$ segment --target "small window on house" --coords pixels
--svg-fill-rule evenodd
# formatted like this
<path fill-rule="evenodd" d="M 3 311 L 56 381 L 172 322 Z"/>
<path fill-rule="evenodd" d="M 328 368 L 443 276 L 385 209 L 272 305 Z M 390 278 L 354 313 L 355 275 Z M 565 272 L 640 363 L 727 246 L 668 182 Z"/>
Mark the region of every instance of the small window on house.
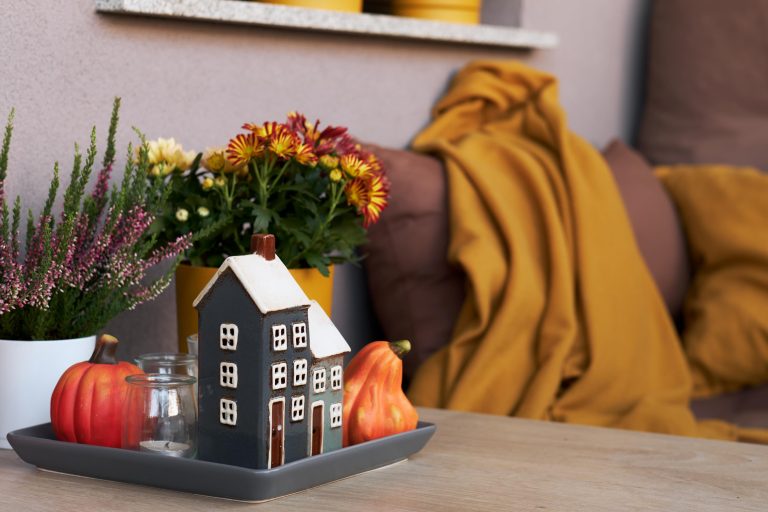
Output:
<path fill-rule="evenodd" d="M 303 322 L 292 324 L 293 344 L 294 348 L 303 348 L 307 346 L 307 339 L 306 324 Z"/>
<path fill-rule="evenodd" d="M 296 422 L 304 420 L 305 398 L 302 394 L 302 396 L 293 396 L 291 399 L 291 421 Z"/>
<path fill-rule="evenodd" d="M 326 389 L 326 372 L 325 368 L 318 368 L 313 371 L 313 388 L 315 393 L 323 393 Z"/>
<path fill-rule="evenodd" d="M 342 387 L 342 366 L 333 366 L 331 369 L 331 388 L 334 390 L 340 390 Z"/>
<path fill-rule="evenodd" d="M 337 403 L 330 406 L 330 424 L 332 428 L 341 427 L 342 425 L 342 403 Z"/>
<path fill-rule="evenodd" d="M 296 359 L 293 363 L 293 386 L 301 386 L 306 385 L 307 381 L 307 359 Z"/>
<path fill-rule="evenodd" d="M 272 364 L 271 370 L 272 382 L 272 390 L 285 389 L 287 384 L 287 363 L 284 362 Z"/>
<path fill-rule="evenodd" d="M 224 387 L 236 389 L 238 385 L 238 376 L 237 365 L 233 363 L 221 362 L 220 365 L 220 385 Z"/>
<path fill-rule="evenodd" d="M 220 349 L 235 351 L 237 347 L 238 339 L 238 326 L 234 324 L 220 324 Z"/>
<path fill-rule="evenodd" d="M 234 400 L 224 399 L 220 399 L 220 423 L 225 425 L 236 426 L 237 420 L 237 405 Z"/>
<path fill-rule="evenodd" d="M 281 324 L 272 326 L 272 343 L 274 351 L 285 351 L 287 348 L 287 330 L 285 325 Z"/>

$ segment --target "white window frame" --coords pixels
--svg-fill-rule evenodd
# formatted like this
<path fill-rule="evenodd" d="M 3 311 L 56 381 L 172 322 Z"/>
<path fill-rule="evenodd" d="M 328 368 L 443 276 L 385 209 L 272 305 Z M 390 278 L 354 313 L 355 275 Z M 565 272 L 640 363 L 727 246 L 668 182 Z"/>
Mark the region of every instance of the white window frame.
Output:
<path fill-rule="evenodd" d="M 287 329 L 285 324 L 279 324 L 271 326 L 272 342 L 272 347 L 275 352 L 287 351 L 287 339 L 288 341 L 287 333 Z"/>
<path fill-rule="evenodd" d="M 227 388 L 237 389 L 238 385 L 238 369 L 236 363 L 224 362 L 220 362 L 220 386 Z"/>
<path fill-rule="evenodd" d="M 300 395 L 296 396 L 291 396 L 291 422 L 299 422 L 303 420 L 305 416 L 305 405 L 306 401 L 304 395 Z"/>
<path fill-rule="evenodd" d="M 316 368 L 312 370 L 313 387 L 314 393 L 317 394 L 322 393 L 326 391 L 326 368 Z"/>
<path fill-rule="evenodd" d="M 237 426 L 237 405 L 236 401 L 230 399 L 222 398 L 220 401 L 220 408 L 219 419 L 220 423 L 225 425 L 232 426 Z"/>
<path fill-rule="evenodd" d="M 287 362 L 279 362 L 271 365 L 271 372 L 272 388 L 273 390 L 284 389 L 287 387 Z"/>
<path fill-rule="evenodd" d="M 307 384 L 308 367 L 308 363 L 306 359 L 295 359 L 293 362 L 293 386 L 303 386 Z"/>
<path fill-rule="evenodd" d="M 342 366 L 339 365 L 331 367 L 331 390 L 338 390 L 342 389 L 342 383 L 343 377 Z"/>
<path fill-rule="evenodd" d="M 237 349 L 238 339 L 238 326 L 235 324 L 222 323 L 219 330 L 220 338 L 220 349 L 234 351 Z"/>
<path fill-rule="evenodd" d="M 303 348 L 307 347 L 307 331 L 305 322 L 300 322 L 292 324 L 292 330 L 293 348 Z"/>
<path fill-rule="evenodd" d="M 335 403 L 330 405 L 330 428 L 338 428 L 342 426 L 342 419 L 343 409 L 341 403 Z"/>

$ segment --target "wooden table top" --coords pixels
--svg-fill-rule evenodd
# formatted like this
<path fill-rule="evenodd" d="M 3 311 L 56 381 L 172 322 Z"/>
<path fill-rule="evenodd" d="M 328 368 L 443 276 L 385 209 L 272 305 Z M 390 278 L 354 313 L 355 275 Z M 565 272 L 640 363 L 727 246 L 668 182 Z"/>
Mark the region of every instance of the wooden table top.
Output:
<path fill-rule="evenodd" d="M 406 511 L 495 511 L 506 510 L 593 511 L 639 510 L 648 511 L 768 511 L 768 447 L 541 422 L 457 412 L 422 409 L 422 419 L 438 424 L 437 434 L 423 450 L 408 461 L 262 504 L 248 504 L 129 484 L 88 479 L 40 471 L 22 462 L 12 451 L 0 451 L 0 511 L 169 511 L 236 510 L 330 512 L 382 510 L 387 512 Z"/>

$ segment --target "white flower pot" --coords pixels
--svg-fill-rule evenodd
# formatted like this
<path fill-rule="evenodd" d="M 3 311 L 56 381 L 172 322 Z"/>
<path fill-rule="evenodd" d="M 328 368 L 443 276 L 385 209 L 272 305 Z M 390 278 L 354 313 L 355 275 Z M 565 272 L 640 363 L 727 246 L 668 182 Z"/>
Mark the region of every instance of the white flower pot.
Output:
<path fill-rule="evenodd" d="M 92 354 L 95 345 L 96 337 L 91 336 L 77 339 L 41 341 L 22 341 L 0 340 L 0 448 L 11 449 L 6 437 L 7 433 L 23 427 L 50 422 L 50 398 L 58 380 L 65 370 L 75 363 L 88 360 Z"/>

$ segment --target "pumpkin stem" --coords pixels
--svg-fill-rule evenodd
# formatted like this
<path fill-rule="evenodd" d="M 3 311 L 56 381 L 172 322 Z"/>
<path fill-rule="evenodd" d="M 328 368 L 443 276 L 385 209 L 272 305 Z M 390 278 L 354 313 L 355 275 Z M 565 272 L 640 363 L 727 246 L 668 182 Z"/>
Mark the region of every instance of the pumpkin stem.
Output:
<path fill-rule="evenodd" d="M 409 340 L 398 340 L 400 341 L 390 342 L 389 345 L 390 349 L 402 360 L 406 354 L 411 351 L 411 344 Z"/>
<path fill-rule="evenodd" d="M 102 334 L 97 341 L 96 346 L 89 362 L 95 364 L 117 364 L 116 351 L 118 343 L 118 339 L 108 334 Z"/>

